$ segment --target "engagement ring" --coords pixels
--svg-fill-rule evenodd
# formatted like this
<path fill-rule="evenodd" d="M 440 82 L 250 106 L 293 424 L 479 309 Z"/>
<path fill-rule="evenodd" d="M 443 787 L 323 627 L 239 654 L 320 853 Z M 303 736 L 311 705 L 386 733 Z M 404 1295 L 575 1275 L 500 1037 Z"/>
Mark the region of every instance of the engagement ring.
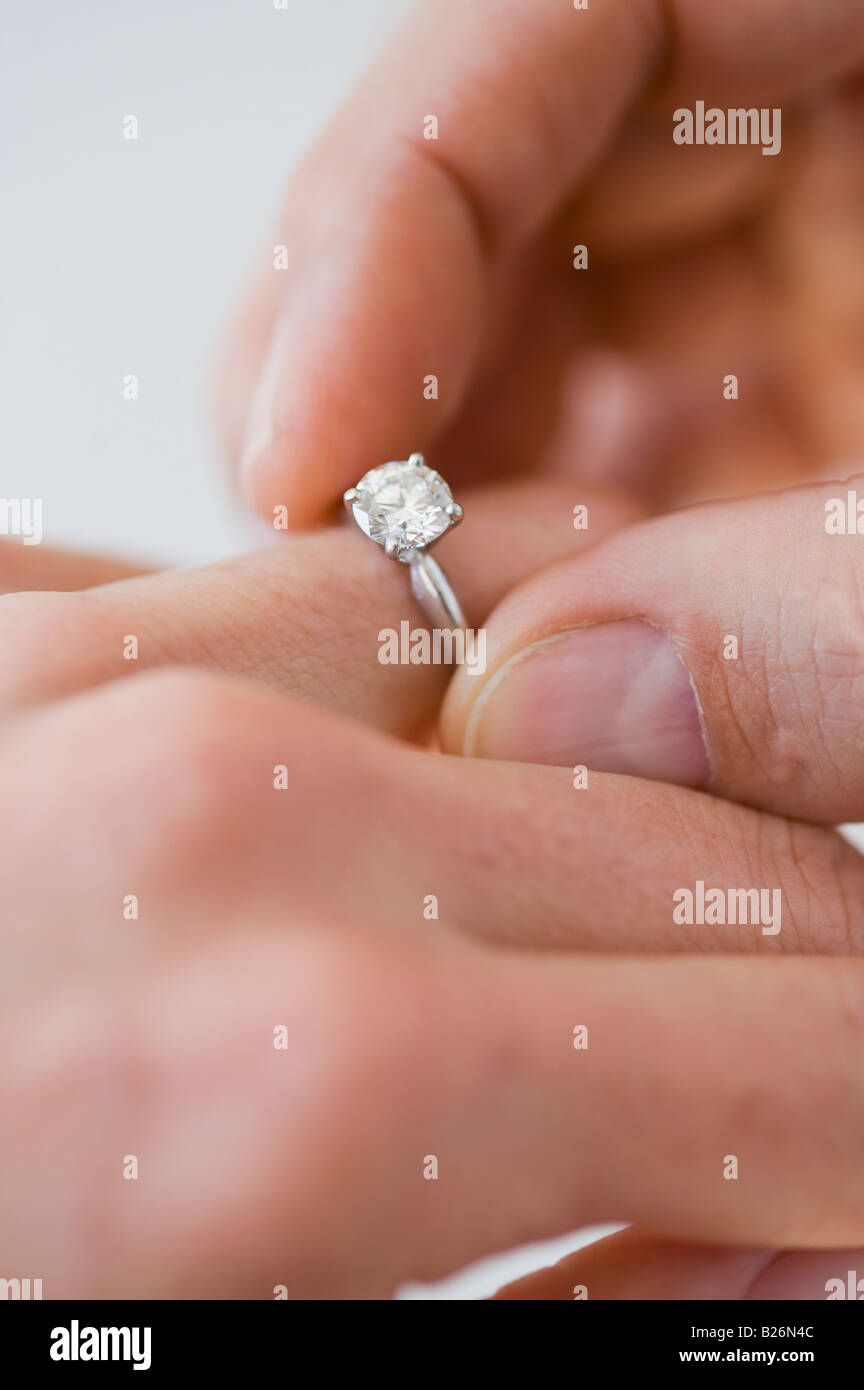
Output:
<path fill-rule="evenodd" d="M 362 531 L 383 548 L 389 558 L 410 566 L 411 591 L 433 628 L 466 628 L 466 621 L 462 609 L 442 569 L 428 553 L 429 547 L 463 519 L 463 508 L 453 500 L 450 489 L 440 474 L 427 466 L 421 454 L 415 452 L 407 461 L 391 462 L 372 469 L 344 494 L 344 504 Z"/>

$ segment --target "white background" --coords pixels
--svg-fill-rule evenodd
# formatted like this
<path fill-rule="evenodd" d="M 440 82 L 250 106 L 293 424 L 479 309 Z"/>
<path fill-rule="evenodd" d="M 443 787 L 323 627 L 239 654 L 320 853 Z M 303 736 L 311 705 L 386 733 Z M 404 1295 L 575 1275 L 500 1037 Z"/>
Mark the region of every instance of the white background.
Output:
<path fill-rule="evenodd" d="M 2 230 L 0 344 L 2 497 L 42 498 L 46 544 L 65 544 L 178 563 L 209 560 L 244 548 L 249 536 L 225 481 L 207 410 L 210 365 L 228 311 L 256 256 L 271 255 L 275 211 L 286 172 L 407 6 L 406 0 L 289 0 L 288 10 L 276 11 L 271 0 L 84 0 L 44 5 L 28 0 L 3 0 L 0 63 Z M 410 1290 L 408 1297 L 475 1297 L 574 1246 L 573 1238 L 492 1262 L 436 1290 Z M 123 118 L 131 113 L 140 121 L 138 142 L 123 139 Z M 123 400 L 123 378 L 131 373 L 139 378 L 139 400 Z"/>
<path fill-rule="evenodd" d="M 271 258 L 276 207 L 287 171 L 407 5 L 401 0 L 289 0 L 288 11 L 275 11 L 271 0 L 81 0 L 41 6 L 29 0 L 3 0 L 0 57 L 2 276 L 2 497 L 42 497 L 47 543 L 72 542 L 178 561 L 211 559 L 243 546 L 208 415 L 208 373 L 227 314 L 257 256 Z M 139 401 L 123 400 L 123 378 L 130 372 L 139 377 Z M 123 139 L 123 118 L 132 113 L 140 122 L 138 142 Z"/>

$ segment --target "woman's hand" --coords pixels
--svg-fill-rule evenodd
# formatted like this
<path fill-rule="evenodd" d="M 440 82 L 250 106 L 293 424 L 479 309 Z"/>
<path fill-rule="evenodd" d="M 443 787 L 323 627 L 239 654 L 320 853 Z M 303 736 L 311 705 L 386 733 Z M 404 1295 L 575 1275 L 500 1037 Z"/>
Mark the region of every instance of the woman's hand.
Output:
<path fill-rule="evenodd" d="M 0 589 L 26 587 L 30 592 L 8 594 L 0 606 L 0 633 L 6 658 L 0 671 L 0 704 L 9 711 L 162 666 L 188 666 L 247 676 L 403 736 L 428 736 L 451 672 L 447 666 L 382 665 L 380 631 L 423 622 L 411 596 L 407 568 L 392 563 L 351 524 L 283 541 L 258 553 L 196 569 L 167 571 L 106 584 L 125 569 L 116 562 L 46 551 L 22 560 L 23 548 L 0 545 Z M 587 506 L 588 529 L 573 529 L 573 485 L 548 481 L 541 485 L 513 484 L 462 495 L 470 523 L 446 536 L 436 550 L 463 599 L 471 625 L 481 625 L 494 605 L 515 585 L 553 561 L 577 554 L 641 514 L 629 500 L 601 489 L 578 489 L 579 503 Z M 33 592 L 51 587 L 72 590 L 61 593 Z"/>
<path fill-rule="evenodd" d="M 538 1296 L 569 1296 L 588 1270 L 589 1296 L 743 1296 L 765 1274 L 789 1274 L 781 1297 L 819 1297 L 864 1246 L 861 921 L 862 859 L 830 828 L 801 821 L 817 792 L 823 820 L 860 812 L 853 716 L 861 655 L 856 538 L 825 534 L 823 488 L 651 521 L 533 582 L 491 617 L 495 670 L 479 696 L 489 715 L 508 690 L 498 661 L 536 638 L 567 627 L 617 619 L 661 629 L 688 666 L 704 714 L 706 770 L 716 793 L 593 769 L 577 787 L 570 767 L 439 756 L 271 689 L 292 679 L 282 652 L 315 640 L 305 604 L 287 608 L 278 566 L 292 564 L 293 543 L 248 566 L 136 580 L 64 599 L 4 598 L 7 716 L 0 745 L 3 1054 L 0 1219 L 6 1268 L 43 1277 L 46 1296 L 273 1296 L 386 1296 L 405 1279 L 436 1278 L 487 1252 L 601 1220 L 632 1220 L 637 1229 L 541 1279 Z M 726 925 L 675 920 L 677 892 L 712 887 L 781 895 L 771 921 Z M 248 660 L 257 684 L 207 672 L 155 671 L 109 684 L 108 652 L 139 628 L 163 661 L 225 668 Z M 391 670 L 396 709 L 413 710 L 409 678 L 427 691 L 425 668 L 382 668 L 362 644 L 347 657 L 338 682 L 357 690 Z M 360 568 L 355 626 L 401 603 L 377 556 L 374 587 Z M 333 651 L 321 647 L 305 678 L 330 703 Z M 681 698 L 637 747 L 693 722 Z M 454 741 L 468 707 L 459 676 L 444 725 Z M 736 1254 L 678 1248 L 681 1241 L 739 1247 Z M 740 636 L 738 659 L 721 666 L 726 634 Z M 245 655 L 225 658 L 230 632 L 246 640 Z M 560 758 L 580 752 L 579 725 Z M 633 694 L 632 710 L 662 708 Z M 344 552 L 365 566 L 368 546 Z"/>

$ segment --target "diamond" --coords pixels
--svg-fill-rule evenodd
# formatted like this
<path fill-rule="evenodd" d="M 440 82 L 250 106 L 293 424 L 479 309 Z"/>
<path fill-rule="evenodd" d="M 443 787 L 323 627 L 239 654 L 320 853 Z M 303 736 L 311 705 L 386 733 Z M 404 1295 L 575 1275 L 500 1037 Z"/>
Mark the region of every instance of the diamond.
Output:
<path fill-rule="evenodd" d="M 408 461 L 392 462 L 372 469 L 364 475 L 347 499 L 356 522 L 368 537 L 386 548 L 387 554 L 406 562 L 410 561 L 411 553 L 436 541 L 448 530 L 461 513 L 447 484 L 437 472 L 425 465 L 420 456 L 413 456 Z"/>

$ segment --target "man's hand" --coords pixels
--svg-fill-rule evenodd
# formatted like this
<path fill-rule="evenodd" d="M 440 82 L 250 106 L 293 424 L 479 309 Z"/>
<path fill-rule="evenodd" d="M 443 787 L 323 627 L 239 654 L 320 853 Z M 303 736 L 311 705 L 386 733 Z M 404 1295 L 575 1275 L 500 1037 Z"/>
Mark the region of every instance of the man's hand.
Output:
<path fill-rule="evenodd" d="M 864 68 L 864 9 L 858 0 L 668 0 L 606 0 L 579 11 L 565 0 L 437 0 L 419 7 L 293 176 L 274 240 L 288 269 L 273 269 L 271 253 L 229 336 L 218 393 L 227 437 L 247 493 L 265 516 L 285 504 L 292 527 L 315 521 L 368 467 L 427 448 L 435 466 L 456 484 L 550 470 L 626 483 L 663 503 L 793 481 L 859 451 L 863 434 L 860 247 L 862 234 L 861 75 Z M 674 144 L 672 112 L 704 100 L 721 108 L 782 109 L 782 153 L 765 158 L 758 146 Z M 732 403 L 722 396 L 726 374 L 738 374 L 741 397 Z M 587 246 L 588 270 L 574 269 L 575 245 Z"/>

